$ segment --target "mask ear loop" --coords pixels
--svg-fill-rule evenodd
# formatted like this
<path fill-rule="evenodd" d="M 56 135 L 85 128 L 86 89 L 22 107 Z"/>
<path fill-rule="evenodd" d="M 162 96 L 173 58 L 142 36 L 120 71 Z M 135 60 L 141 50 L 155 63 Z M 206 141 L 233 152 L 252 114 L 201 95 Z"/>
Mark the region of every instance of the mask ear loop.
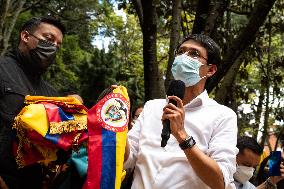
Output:
<path fill-rule="evenodd" d="M 202 77 L 200 78 L 203 79 L 208 77 L 208 76 L 208 74 Z M 208 65 L 205 66 L 212 66 L 212 64 L 208 64 Z M 200 63 L 203 65 L 204 65 L 206 64 Z"/>

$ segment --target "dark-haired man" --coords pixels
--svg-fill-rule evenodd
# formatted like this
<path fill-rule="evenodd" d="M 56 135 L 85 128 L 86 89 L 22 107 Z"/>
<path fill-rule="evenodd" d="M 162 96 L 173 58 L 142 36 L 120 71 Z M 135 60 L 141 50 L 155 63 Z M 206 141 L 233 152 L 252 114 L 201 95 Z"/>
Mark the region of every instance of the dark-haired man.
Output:
<path fill-rule="evenodd" d="M 281 170 L 282 176 L 274 176 L 270 177 L 263 183 L 256 187 L 251 183 L 249 181 L 252 176 L 253 176 L 255 168 L 258 166 L 260 161 L 263 150 L 261 147 L 254 138 L 246 136 L 242 136 L 237 139 L 237 148 L 239 149 L 239 153 L 237 155 L 237 168 L 236 173 L 234 173 L 235 184 L 237 188 L 238 189 L 272 189 L 277 188 L 276 185 L 278 182 L 284 178 L 284 167 L 282 164 L 281 166 Z"/>
<path fill-rule="evenodd" d="M 182 80 L 186 86 L 184 99 L 173 96 L 167 97 L 177 101 L 177 106 L 170 103 L 169 105 L 165 99 L 160 99 L 152 100 L 147 102 L 134 127 L 129 131 L 125 157 L 125 168 L 135 167 L 134 178 L 132 189 L 152 188 L 177 189 L 204 189 L 211 188 L 215 189 L 234 188 L 233 179 L 233 174 L 235 171 L 236 158 L 237 150 L 236 146 L 237 138 L 237 121 L 236 114 L 230 109 L 221 105 L 209 98 L 205 88 L 205 81 L 215 73 L 220 62 L 220 50 L 218 46 L 212 39 L 207 36 L 199 34 L 194 34 L 185 38 L 177 48 L 176 55 L 172 68 L 173 77 L 177 80 Z M 161 132 L 163 127 L 161 120 L 170 119 L 171 135 L 165 148 L 161 148 Z"/>
<path fill-rule="evenodd" d="M 42 169 L 40 165 L 28 166 L 24 168 L 18 169 L 12 151 L 12 146 L 15 135 L 12 130 L 12 123 L 14 118 L 22 108 L 24 104 L 24 96 L 29 95 L 58 96 L 58 92 L 42 79 L 41 76 L 49 66 L 55 62 L 56 54 L 62 43 L 63 37 L 65 30 L 63 25 L 55 18 L 48 16 L 46 17 L 38 18 L 34 18 L 25 23 L 20 31 L 18 47 L 14 50 L 5 56 L 0 58 L 0 155 L 0 176 L 5 183 L 10 189 L 25 188 L 41 188 L 42 178 Z"/>

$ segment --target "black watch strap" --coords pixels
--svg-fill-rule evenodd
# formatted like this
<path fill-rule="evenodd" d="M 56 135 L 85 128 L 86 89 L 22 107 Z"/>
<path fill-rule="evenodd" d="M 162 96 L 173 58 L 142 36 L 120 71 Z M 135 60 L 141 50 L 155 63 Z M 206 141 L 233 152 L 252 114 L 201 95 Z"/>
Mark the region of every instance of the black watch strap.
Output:
<path fill-rule="evenodd" d="M 184 150 L 188 148 L 192 148 L 196 143 L 192 136 L 189 136 L 186 140 L 180 143 L 179 145 L 182 150 Z"/>

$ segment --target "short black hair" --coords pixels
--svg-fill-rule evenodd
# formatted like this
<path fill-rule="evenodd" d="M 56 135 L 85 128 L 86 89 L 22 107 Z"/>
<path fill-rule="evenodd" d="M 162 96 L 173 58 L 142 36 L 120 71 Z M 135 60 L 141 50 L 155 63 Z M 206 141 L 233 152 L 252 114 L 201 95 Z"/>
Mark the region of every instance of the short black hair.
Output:
<path fill-rule="evenodd" d="M 58 28 L 62 33 L 64 35 L 66 30 L 64 25 L 62 24 L 60 20 L 52 16 L 42 16 L 44 17 L 34 18 L 33 18 L 29 20 L 25 23 L 24 24 L 21 29 L 21 33 L 23 31 L 27 31 L 31 33 L 33 33 L 41 23 L 47 23 L 52 25 Z"/>
<path fill-rule="evenodd" d="M 178 44 L 178 45 L 176 48 L 176 53 L 177 51 L 183 43 L 189 40 L 192 40 L 197 42 L 201 45 L 207 50 L 208 58 L 208 64 L 215 64 L 218 68 L 221 61 L 221 59 L 220 48 L 215 41 L 208 36 L 203 34 L 191 34 L 187 36 Z"/>
<path fill-rule="evenodd" d="M 246 136 L 240 136 L 239 138 L 238 136 L 237 143 L 237 148 L 239 149 L 239 153 L 243 153 L 244 149 L 249 149 L 253 151 L 255 153 L 259 155 L 261 155 L 263 153 L 263 149 L 261 147 L 254 138 Z"/>

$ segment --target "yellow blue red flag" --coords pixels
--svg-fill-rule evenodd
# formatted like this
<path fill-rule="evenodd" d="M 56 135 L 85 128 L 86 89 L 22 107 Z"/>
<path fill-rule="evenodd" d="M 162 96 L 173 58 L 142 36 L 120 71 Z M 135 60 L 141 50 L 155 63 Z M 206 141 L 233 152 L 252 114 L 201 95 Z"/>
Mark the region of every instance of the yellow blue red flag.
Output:
<path fill-rule="evenodd" d="M 129 115 L 130 103 L 126 88 L 122 86 L 119 86 L 103 98 L 92 108 L 88 112 L 88 119 L 87 123 L 88 129 L 88 166 L 87 179 L 84 186 L 84 189 L 119 189 L 121 184 L 122 178 L 124 176 L 123 165 L 126 142 L 127 134 L 127 127 L 129 119 Z"/>

